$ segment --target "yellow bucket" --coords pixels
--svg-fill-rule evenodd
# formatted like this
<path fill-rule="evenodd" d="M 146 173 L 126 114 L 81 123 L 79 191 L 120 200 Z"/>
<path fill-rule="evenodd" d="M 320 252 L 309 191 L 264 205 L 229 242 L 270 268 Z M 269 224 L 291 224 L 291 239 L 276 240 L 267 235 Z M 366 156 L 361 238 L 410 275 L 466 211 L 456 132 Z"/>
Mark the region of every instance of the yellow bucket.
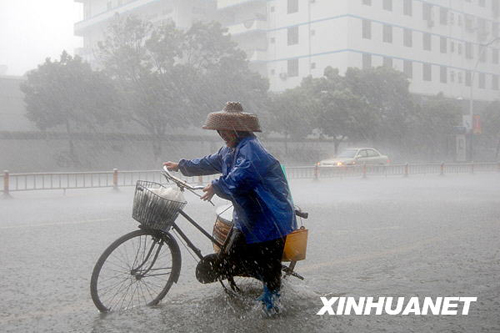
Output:
<path fill-rule="evenodd" d="M 282 261 L 297 261 L 304 260 L 306 257 L 307 242 L 308 234 L 308 230 L 302 226 L 300 229 L 295 230 L 291 233 L 287 235 L 284 248 L 283 254 Z"/>

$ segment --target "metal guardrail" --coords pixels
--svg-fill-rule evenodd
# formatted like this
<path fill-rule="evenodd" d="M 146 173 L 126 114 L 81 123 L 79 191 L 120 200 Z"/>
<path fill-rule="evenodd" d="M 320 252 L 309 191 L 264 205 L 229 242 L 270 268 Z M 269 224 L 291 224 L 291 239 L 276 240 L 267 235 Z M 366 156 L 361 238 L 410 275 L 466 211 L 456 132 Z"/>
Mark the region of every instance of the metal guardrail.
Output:
<path fill-rule="evenodd" d="M 159 170 L 149 170 L 119 171 L 115 169 L 111 171 L 89 172 L 62 172 L 40 173 L 11 173 L 4 171 L 2 175 L 3 191 L 3 196 L 9 196 L 10 192 L 40 190 L 61 190 L 91 188 L 116 188 L 128 186 L 135 186 L 136 180 L 144 180 L 156 182 L 163 182 L 164 180 Z M 336 167 L 307 166 L 286 168 L 288 179 L 318 179 L 340 177 L 394 176 L 403 176 L 427 174 L 443 175 L 448 174 L 486 172 L 500 172 L 500 163 L 443 163 L 439 164 L 409 164 L 377 165 L 363 165 Z M 209 176 L 187 177 L 179 176 L 190 183 L 204 184 L 218 177 L 216 174 Z"/>

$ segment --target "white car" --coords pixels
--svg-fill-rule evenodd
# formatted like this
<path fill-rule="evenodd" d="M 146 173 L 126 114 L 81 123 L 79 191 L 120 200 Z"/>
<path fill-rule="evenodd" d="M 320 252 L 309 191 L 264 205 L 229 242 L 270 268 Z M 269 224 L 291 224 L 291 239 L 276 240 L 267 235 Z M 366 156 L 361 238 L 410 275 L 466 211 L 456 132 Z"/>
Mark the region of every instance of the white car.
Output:
<path fill-rule="evenodd" d="M 361 165 L 365 164 L 378 165 L 385 165 L 391 162 L 387 156 L 382 154 L 374 148 L 348 148 L 334 158 L 321 161 L 316 165 L 326 167 L 337 167 L 351 165 Z"/>

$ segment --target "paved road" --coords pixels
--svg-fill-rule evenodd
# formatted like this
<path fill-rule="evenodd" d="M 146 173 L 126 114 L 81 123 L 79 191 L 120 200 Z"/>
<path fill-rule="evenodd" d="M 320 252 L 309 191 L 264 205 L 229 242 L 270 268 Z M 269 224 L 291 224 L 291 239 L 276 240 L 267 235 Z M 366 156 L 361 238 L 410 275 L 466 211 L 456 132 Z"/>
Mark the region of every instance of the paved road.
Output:
<path fill-rule="evenodd" d="M 298 180 L 291 183 L 295 202 L 310 213 L 311 218 L 306 222 L 310 235 L 307 260 L 298 264 L 298 271 L 306 277 L 306 281 L 290 280 L 283 288 L 283 314 L 274 320 L 263 317 L 251 294 L 238 298 L 229 298 L 217 284 L 200 286 L 194 278 L 195 262 L 183 248 L 183 265 L 179 284 L 174 286 L 161 306 L 154 308 L 142 308 L 104 316 L 98 314 L 89 296 L 89 283 L 92 267 L 100 254 L 114 239 L 135 228 L 136 224 L 130 217 L 133 191 L 130 187 L 117 192 L 107 189 L 69 191 L 65 196 L 60 191 L 14 193 L 14 200 L 0 200 L 0 332 L 127 332 L 131 331 L 160 332 L 269 332 L 286 330 L 296 332 L 386 332 L 396 331 L 419 332 L 494 332 L 500 330 L 498 311 L 500 304 L 500 174 L 478 174 L 473 175 L 372 178 L 366 179 Z M 478 296 L 478 302 L 472 305 L 469 316 L 315 316 L 322 304 L 319 297 L 333 295 L 358 296 Z M 189 196 L 190 202 L 185 210 L 209 229 L 213 226 L 212 207 Z M 210 252 L 210 245 L 191 228 L 186 231 L 197 241 L 204 252 Z"/>

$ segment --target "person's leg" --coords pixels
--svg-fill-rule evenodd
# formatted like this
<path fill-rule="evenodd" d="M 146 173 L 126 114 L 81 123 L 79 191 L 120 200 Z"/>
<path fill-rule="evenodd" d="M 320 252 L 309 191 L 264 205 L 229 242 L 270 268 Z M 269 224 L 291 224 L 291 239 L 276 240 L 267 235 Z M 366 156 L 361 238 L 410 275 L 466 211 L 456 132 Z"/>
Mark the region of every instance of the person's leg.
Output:
<path fill-rule="evenodd" d="M 263 293 L 256 299 L 262 302 L 265 307 L 265 309 L 269 314 L 274 313 L 278 310 L 276 303 L 280 296 L 279 292 L 281 287 L 281 262 L 284 245 L 284 239 L 277 239 L 267 242 L 259 243 L 258 250 L 254 252 L 258 254 L 256 271 L 263 283 Z"/>
<path fill-rule="evenodd" d="M 266 243 L 261 249 L 262 256 L 262 267 L 261 272 L 262 276 L 262 280 L 265 286 L 272 292 L 279 292 L 281 285 L 281 276 L 282 266 L 281 262 L 284 246 L 284 240 L 280 238 Z"/>

